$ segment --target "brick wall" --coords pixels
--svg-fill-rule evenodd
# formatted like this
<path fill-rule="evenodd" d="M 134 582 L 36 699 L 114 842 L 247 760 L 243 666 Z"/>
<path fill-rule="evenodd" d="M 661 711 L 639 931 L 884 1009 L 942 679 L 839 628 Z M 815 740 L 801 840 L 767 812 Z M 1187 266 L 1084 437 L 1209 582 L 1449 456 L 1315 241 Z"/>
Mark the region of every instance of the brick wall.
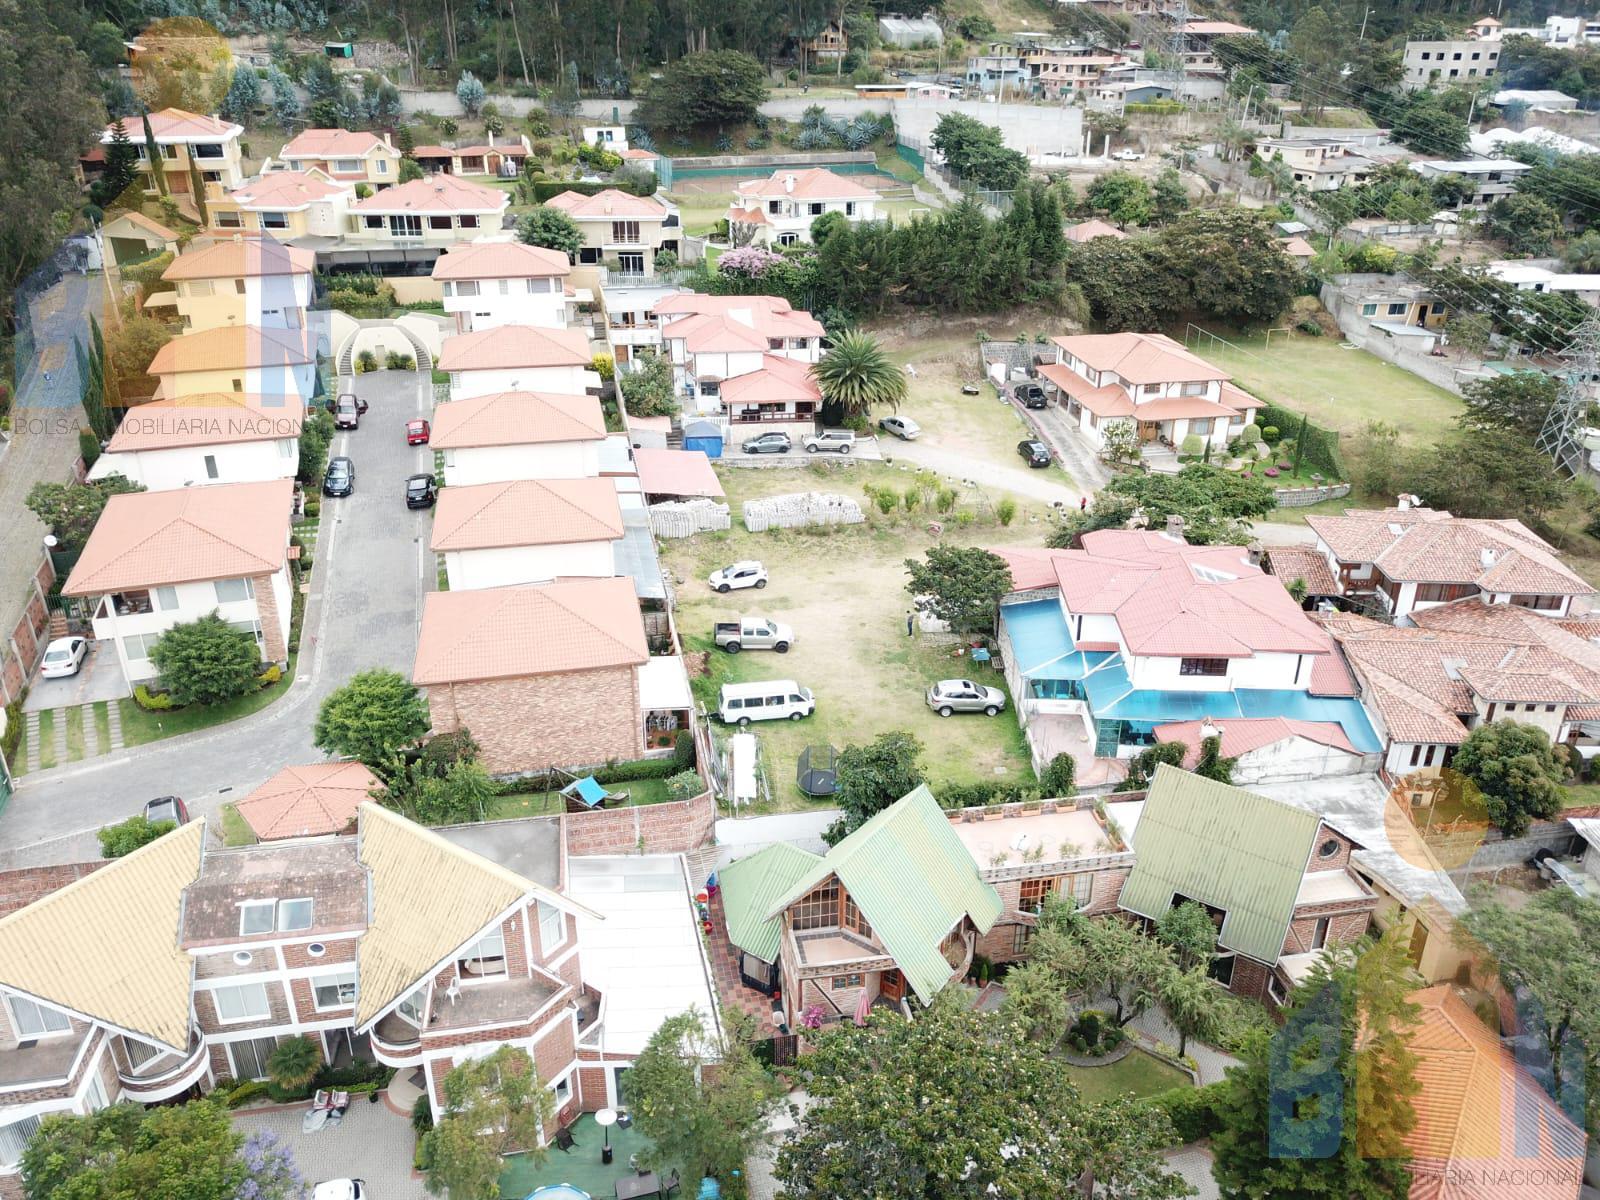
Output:
<path fill-rule="evenodd" d="M 572 856 L 627 854 L 639 852 L 642 838 L 644 853 L 685 853 L 710 843 L 716 816 L 714 802 L 709 792 L 688 801 L 563 815 L 568 852 Z"/>
<path fill-rule="evenodd" d="M 1359 940 L 1366 932 L 1371 923 L 1372 912 L 1375 907 L 1375 898 L 1356 911 L 1350 911 L 1351 904 L 1308 906 L 1296 910 L 1284 943 L 1282 954 L 1288 955 L 1308 952 L 1312 949 L 1317 921 L 1326 915 L 1329 921 L 1326 944 L 1330 946 L 1347 945 Z"/>
<path fill-rule="evenodd" d="M 1021 880 L 1012 879 L 992 882 L 1005 905 L 1005 913 L 989 932 L 978 939 L 975 952 L 994 962 L 1004 962 L 1026 957 L 1026 950 L 1020 955 L 1014 952 L 1015 932 L 1018 925 L 1032 926 L 1035 922 L 1030 915 L 1017 920 L 1021 886 Z M 1095 871 L 1089 900 L 1081 911 L 1090 916 L 1106 916 L 1115 913 L 1122 889 L 1131 871 L 1131 866 L 1118 866 Z"/>
<path fill-rule="evenodd" d="M 1252 960 L 1237 955 L 1230 990 L 1236 994 L 1249 999 L 1266 1000 L 1266 990 L 1268 981 L 1272 973 L 1268 968 Z"/>
<path fill-rule="evenodd" d="M 510 774 L 594 765 L 639 758 L 645 750 L 635 668 L 623 667 L 535 677 L 438 685 L 426 687 L 434 733 L 454 732 L 464 727 L 471 731 L 481 747 L 481 763 L 492 774 Z"/>
<path fill-rule="evenodd" d="M 524 925 L 535 942 L 537 938 L 537 921 L 532 920 L 531 906 L 515 913 L 501 922 L 500 929 L 505 944 L 507 974 L 509 978 L 526 978 L 530 975 L 527 948 L 527 943 L 524 938 Z"/>
<path fill-rule="evenodd" d="M 0 917 L 10 914 L 104 866 L 106 862 L 91 862 L 19 869 L 0 872 Z"/>
<path fill-rule="evenodd" d="M 1324 825 L 1319 827 L 1307 868 L 1307 873 L 1344 869 L 1348 864 L 1354 844 L 1348 838 Z M 1327 857 L 1321 855 L 1322 846 L 1329 841 L 1339 842 L 1339 849 L 1333 854 Z"/>
<path fill-rule="evenodd" d="M 594 1111 L 607 1106 L 607 1068 L 596 1065 L 592 1067 L 580 1067 L 576 1074 L 578 1102 L 581 1108 L 587 1111 Z"/>
<path fill-rule="evenodd" d="M 263 636 L 262 654 L 264 660 L 279 663 L 286 663 L 288 655 L 286 644 L 280 631 L 282 617 L 278 610 L 272 575 L 263 574 L 252 578 L 253 589 Z"/>
<path fill-rule="evenodd" d="M 19 597 L 21 608 L 8 632 L 7 640 L 0 647 L 0 703 L 8 704 L 19 697 L 48 642 L 48 611 L 40 596 L 40 592 L 48 592 L 56 577 L 48 554 L 44 554 L 32 578 L 38 589 L 30 586 L 25 598 Z"/>
<path fill-rule="evenodd" d="M 340 940 L 322 940 L 326 952 L 320 957 L 313 957 L 307 953 L 306 943 L 290 943 L 280 946 L 285 968 L 296 969 L 356 962 L 356 944 L 354 937 Z"/>
<path fill-rule="evenodd" d="M 218 1018 L 213 994 L 210 989 L 195 989 L 194 994 L 194 1006 L 199 1028 L 203 1034 L 238 1034 L 256 1030 L 269 1030 L 290 1024 L 293 1020 L 284 987 L 277 981 L 263 981 L 269 1006 L 269 1015 L 261 1020 L 223 1023 Z M 242 977 L 240 983 L 253 982 L 247 977 Z"/>

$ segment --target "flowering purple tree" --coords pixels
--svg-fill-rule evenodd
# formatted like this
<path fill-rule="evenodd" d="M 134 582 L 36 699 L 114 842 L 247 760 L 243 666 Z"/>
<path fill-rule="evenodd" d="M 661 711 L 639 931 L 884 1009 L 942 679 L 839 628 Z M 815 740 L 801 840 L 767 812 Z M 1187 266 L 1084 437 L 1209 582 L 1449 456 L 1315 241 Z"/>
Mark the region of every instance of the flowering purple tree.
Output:
<path fill-rule="evenodd" d="M 784 261 L 783 257 L 762 247 L 754 246 L 747 246 L 724 253 L 717 261 L 717 269 L 723 273 L 738 274 L 753 278 L 758 278 L 766 273 L 771 267 Z"/>
<path fill-rule="evenodd" d="M 251 1133 L 240 1150 L 240 1155 L 248 1170 L 248 1175 L 236 1193 L 235 1200 L 303 1200 L 307 1191 L 306 1185 L 295 1164 L 291 1153 L 272 1132 Z"/>

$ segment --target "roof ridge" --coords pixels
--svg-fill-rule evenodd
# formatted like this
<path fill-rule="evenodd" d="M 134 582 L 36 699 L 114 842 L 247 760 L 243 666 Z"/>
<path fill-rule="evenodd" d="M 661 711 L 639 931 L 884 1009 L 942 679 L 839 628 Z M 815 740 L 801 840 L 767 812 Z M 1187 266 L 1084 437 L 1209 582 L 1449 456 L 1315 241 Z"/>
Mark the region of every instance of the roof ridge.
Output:
<path fill-rule="evenodd" d="M 595 623 L 586 613 L 580 612 L 567 603 L 562 595 L 552 590 L 545 593 L 547 599 L 578 619 L 619 649 L 632 654 L 632 649 L 616 637 L 608 630 Z"/>

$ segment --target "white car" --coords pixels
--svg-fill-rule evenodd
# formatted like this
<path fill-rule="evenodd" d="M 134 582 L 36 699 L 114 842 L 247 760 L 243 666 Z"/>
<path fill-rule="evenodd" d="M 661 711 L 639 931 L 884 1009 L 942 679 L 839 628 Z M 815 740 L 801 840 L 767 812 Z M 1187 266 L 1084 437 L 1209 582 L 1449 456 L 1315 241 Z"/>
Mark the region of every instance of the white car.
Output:
<path fill-rule="evenodd" d="M 1111 158 L 1117 161 L 1123 161 L 1128 162 L 1141 160 L 1146 156 L 1141 152 L 1128 148 L 1124 148 L 1112 153 Z"/>
<path fill-rule="evenodd" d="M 347 1178 L 316 1183 L 312 1193 L 312 1200 L 370 1200 L 371 1194 L 363 1180 Z"/>
<path fill-rule="evenodd" d="M 805 450 L 809 453 L 825 451 L 846 455 L 850 454 L 856 436 L 851 430 L 833 429 L 806 437 L 803 442 Z"/>
<path fill-rule="evenodd" d="M 42 661 L 40 672 L 41 678 L 64 678 L 77 674 L 86 658 L 89 647 L 89 639 L 74 636 L 55 640 L 49 643 Z"/>
<path fill-rule="evenodd" d="M 713 573 L 708 577 L 708 583 L 713 590 L 720 593 L 726 593 L 732 590 L 747 588 L 764 588 L 768 580 L 767 571 L 761 562 L 753 560 L 736 562 Z"/>
<path fill-rule="evenodd" d="M 915 440 L 921 433 L 920 427 L 912 418 L 898 414 L 881 418 L 879 422 L 880 429 L 906 440 Z"/>

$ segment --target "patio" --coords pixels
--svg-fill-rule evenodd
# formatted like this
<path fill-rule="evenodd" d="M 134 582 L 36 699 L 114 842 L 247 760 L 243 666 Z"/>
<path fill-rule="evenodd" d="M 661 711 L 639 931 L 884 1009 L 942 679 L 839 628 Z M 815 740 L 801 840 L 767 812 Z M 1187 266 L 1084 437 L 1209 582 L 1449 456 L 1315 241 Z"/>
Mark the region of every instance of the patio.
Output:
<path fill-rule="evenodd" d="M 649 1148 L 650 1142 L 634 1127 L 613 1126 L 610 1131 L 610 1143 L 615 1153 L 610 1165 L 601 1162 L 603 1135 L 592 1114 L 585 1113 L 568 1127 L 575 1141 L 570 1152 L 562 1152 L 553 1145 L 547 1147 L 547 1157 L 538 1162 L 521 1155 L 508 1157 L 500 1181 L 502 1200 L 523 1200 L 539 1187 L 563 1184 L 579 1189 L 595 1200 L 609 1200 L 616 1195 L 616 1181 L 636 1175 L 629 1163 L 630 1156 Z M 681 1186 L 673 1195 L 682 1196 Z"/>

